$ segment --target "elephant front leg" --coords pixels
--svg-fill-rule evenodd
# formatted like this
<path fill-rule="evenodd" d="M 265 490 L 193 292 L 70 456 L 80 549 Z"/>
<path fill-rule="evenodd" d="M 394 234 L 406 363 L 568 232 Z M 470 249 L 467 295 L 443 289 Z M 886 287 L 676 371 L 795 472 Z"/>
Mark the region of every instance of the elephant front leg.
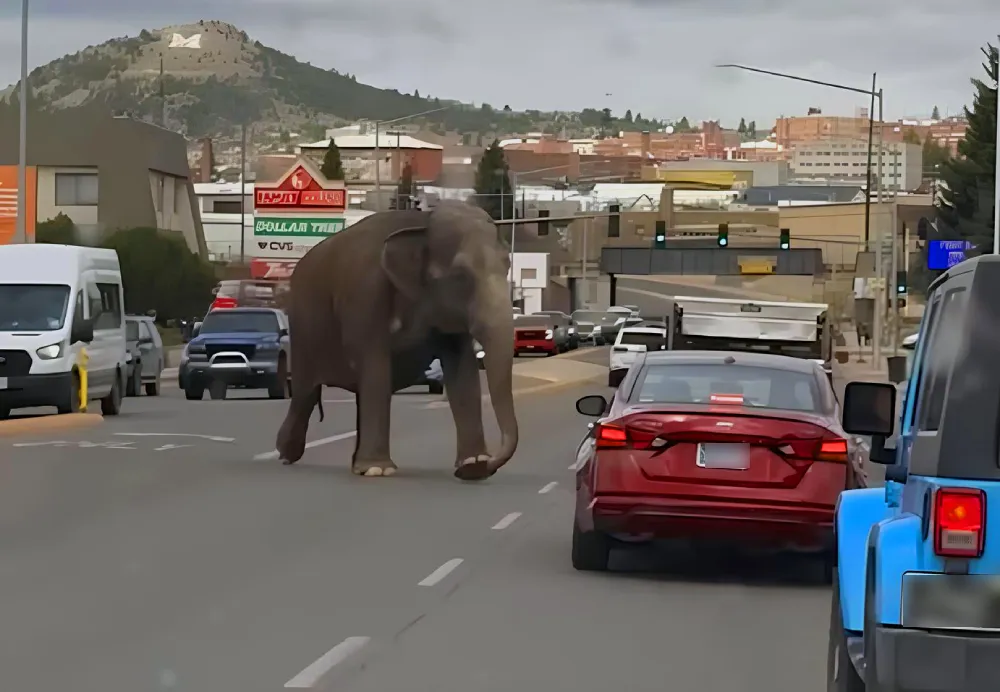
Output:
<path fill-rule="evenodd" d="M 391 363 L 388 353 L 377 348 L 366 353 L 361 367 L 356 396 L 357 413 L 356 424 L 357 437 L 355 449 L 352 459 L 352 473 L 371 477 L 393 475 L 397 468 L 390 456 L 390 415 L 392 391 L 392 376 Z"/>
<path fill-rule="evenodd" d="M 455 340 L 452 348 L 446 349 L 441 358 L 446 393 L 456 428 L 457 444 L 457 453 L 455 465 L 455 476 L 462 480 L 482 480 L 491 475 L 488 470 L 489 455 L 487 451 L 482 416 L 482 398 L 478 365 L 471 339 Z"/>

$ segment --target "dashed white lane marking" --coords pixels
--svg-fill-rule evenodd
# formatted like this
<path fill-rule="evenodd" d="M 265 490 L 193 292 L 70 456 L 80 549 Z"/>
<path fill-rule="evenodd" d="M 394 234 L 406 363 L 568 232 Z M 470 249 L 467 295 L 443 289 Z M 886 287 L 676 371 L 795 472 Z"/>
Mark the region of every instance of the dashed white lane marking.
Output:
<path fill-rule="evenodd" d="M 286 683 L 283 687 L 290 688 L 307 689 L 312 688 L 334 667 L 358 652 L 369 643 L 371 637 L 361 636 L 347 638 L 315 661 Z"/>
<path fill-rule="evenodd" d="M 349 432 L 323 438 L 309 442 L 305 446 L 306 449 L 310 449 L 342 440 L 356 437 L 357 431 L 351 431 Z M 277 450 L 259 454 L 252 457 L 255 461 L 276 459 L 280 456 Z"/>
<path fill-rule="evenodd" d="M 538 492 L 538 494 L 546 494 L 555 488 L 558 484 L 557 482 L 550 482 L 541 488 Z"/>
<path fill-rule="evenodd" d="M 519 512 L 513 512 L 506 515 L 492 527 L 492 530 L 501 530 L 505 529 L 515 522 L 522 514 Z"/>
<path fill-rule="evenodd" d="M 430 587 L 435 585 L 444 579 L 464 561 L 462 558 L 454 558 L 447 561 L 418 583 L 418 586 Z"/>
<path fill-rule="evenodd" d="M 217 442 L 232 443 L 236 442 L 235 438 L 200 434 L 174 433 L 146 432 L 118 432 L 120 433 L 113 433 L 117 436 L 136 437 L 185 437 L 205 439 Z"/>

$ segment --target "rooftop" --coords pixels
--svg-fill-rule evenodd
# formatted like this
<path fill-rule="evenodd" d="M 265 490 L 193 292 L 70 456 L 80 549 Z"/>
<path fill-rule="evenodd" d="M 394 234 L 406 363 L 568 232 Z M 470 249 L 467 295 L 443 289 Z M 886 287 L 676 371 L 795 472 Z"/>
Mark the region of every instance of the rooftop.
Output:
<path fill-rule="evenodd" d="M 397 135 L 393 134 L 380 133 L 378 137 L 378 147 L 388 149 L 418 149 L 443 150 L 443 146 L 426 142 L 404 134 Z M 338 148 L 343 149 L 374 149 L 376 145 L 376 138 L 374 134 L 342 135 L 333 138 Z M 304 143 L 300 145 L 300 149 L 325 149 L 329 147 L 330 139 L 325 139 L 311 143 Z"/>

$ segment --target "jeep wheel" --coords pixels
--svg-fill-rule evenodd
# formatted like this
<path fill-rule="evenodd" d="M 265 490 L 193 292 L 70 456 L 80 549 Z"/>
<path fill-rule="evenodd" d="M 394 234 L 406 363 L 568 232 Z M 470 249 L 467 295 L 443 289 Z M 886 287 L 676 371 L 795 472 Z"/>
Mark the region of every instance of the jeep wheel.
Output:
<path fill-rule="evenodd" d="M 204 394 L 204 387 L 188 384 L 184 390 L 186 399 L 192 401 L 202 401 Z"/>
<path fill-rule="evenodd" d="M 218 380 L 213 380 L 208 387 L 209 395 L 212 400 L 226 400 L 228 387 L 226 383 Z"/>

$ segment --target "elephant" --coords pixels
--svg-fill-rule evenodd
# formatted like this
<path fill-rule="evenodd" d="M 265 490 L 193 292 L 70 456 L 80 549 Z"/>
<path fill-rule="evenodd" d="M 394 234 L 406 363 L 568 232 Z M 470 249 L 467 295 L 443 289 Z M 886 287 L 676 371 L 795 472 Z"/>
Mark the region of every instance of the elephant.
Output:
<path fill-rule="evenodd" d="M 488 213 L 465 202 L 443 201 L 432 209 L 377 212 L 311 247 L 293 269 L 287 299 L 291 346 L 291 395 L 287 413 L 277 436 L 276 449 L 284 464 L 293 464 L 302 458 L 311 411 L 321 404 L 322 385 L 345 389 L 356 394 L 356 434 L 351 471 L 362 476 L 391 476 L 398 469 L 390 456 L 390 407 L 392 394 L 419 382 L 431 362 L 439 357 L 457 436 L 455 477 L 467 481 L 487 479 L 512 458 L 518 445 L 518 427 L 513 400 L 513 313 L 508 286 L 509 256 Z M 483 346 L 487 385 L 501 435 L 498 451 L 488 454 L 483 427 L 479 364 L 472 345 L 476 340 Z"/>

